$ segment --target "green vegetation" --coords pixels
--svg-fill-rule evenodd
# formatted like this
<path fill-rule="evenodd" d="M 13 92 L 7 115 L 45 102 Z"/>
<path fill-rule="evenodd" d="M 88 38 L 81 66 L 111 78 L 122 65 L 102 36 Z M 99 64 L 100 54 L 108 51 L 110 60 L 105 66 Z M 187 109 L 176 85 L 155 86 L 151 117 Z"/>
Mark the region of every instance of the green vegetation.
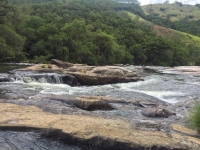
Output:
<path fill-rule="evenodd" d="M 177 30 L 195 35 L 200 36 L 200 25 L 199 27 L 200 19 L 200 11 L 199 4 L 194 5 L 196 6 L 188 5 L 180 5 L 179 1 L 175 4 L 161 4 L 147 5 L 142 7 L 143 10 L 146 16 L 145 18 L 149 21 L 154 23 L 158 25 Z"/>
<path fill-rule="evenodd" d="M 142 8 L 146 15 L 152 15 L 160 17 L 167 19 L 170 19 L 172 21 L 179 21 L 185 19 L 187 16 L 189 20 L 200 20 L 200 11 L 199 7 L 191 5 L 187 5 L 173 4 L 153 4 L 149 5 L 142 6 Z"/>
<path fill-rule="evenodd" d="M 46 68 L 46 65 L 42 65 L 41 68 Z"/>
<path fill-rule="evenodd" d="M 130 0 L 129 3 L 120 3 L 110 0 L 51 0 L 36 1 L 32 0 L 11 0 L 10 4 L 5 0 L 1 0 L 0 11 L 1 16 L 0 27 L 0 61 L 21 61 L 24 59 L 28 59 L 34 62 L 40 62 L 45 63 L 50 59 L 55 58 L 74 63 L 81 63 L 91 65 L 102 65 L 126 63 L 140 65 L 158 65 L 169 66 L 195 64 L 199 64 L 199 59 L 196 54 L 199 52 L 199 46 L 193 42 L 200 39 L 191 35 L 173 34 L 173 38 L 166 36 L 162 36 L 153 29 L 154 25 L 144 21 L 145 16 L 141 8 L 136 0 Z"/>
<path fill-rule="evenodd" d="M 197 102 L 194 107 L 190 113 L 190 118 L 189 119 L 191 127 L 199 131 L 200 131 L 200 104 Z"/>

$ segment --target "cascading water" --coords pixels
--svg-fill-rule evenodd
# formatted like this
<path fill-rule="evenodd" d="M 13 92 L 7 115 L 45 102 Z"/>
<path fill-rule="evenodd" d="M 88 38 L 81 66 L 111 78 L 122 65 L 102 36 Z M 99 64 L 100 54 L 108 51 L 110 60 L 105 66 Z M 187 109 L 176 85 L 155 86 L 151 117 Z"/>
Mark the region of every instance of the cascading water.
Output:
<path fill-rule="evenodd" d="M 19 72 L 17 73 L 16 74 L 11 76 L 5 75 L 0 78 L 0 82 L 21 82 L 28 83 L 35 82 L 42 83 L 59 84 L 63 84 L 63 79 L 61 79 L 65 76 L 56 74 L 55 73 L 51 74 L 43 74 L 33 73 L 27 72 L 29 73 L 24 73 L 20 74 Z"/>
<path fill-rule="evenodd" d="M 187 105 L 190 103 L 200 99 L 200 78 L 195 76 L 190 75 L 186 75 L 182 73 L 173 72 L 169 71 L 168 72 L 162 71 L 162 74 L 156 73 L 149 73 L 145 74 L 144 81 L 125 83 L 110 84 L 106 85 L 96 86 L 78 86 L 74 87 L 64 84 L 62 80 L 65 76 L 61 75 L 49 73 L 21 72 L 15 72 L 14 76 L 12 80 L 14 79 L 14 82 L 5 82 L 0 83 L 0 96 L 4 98 L 0 102 L 12 103 L 20 105 L 28 105 L 35 106 L 45 111 L 54 113 L 59 114 L 71 114 L 92 116 L 105 118 L 118 119 L 124 120 L 128 122 L 133 126 L 137 123 L 138 120 L 142 120 L 144 122 L 156 122 L 157 124 L 161 124 L 165 122 L 170 123 L 174 121 L 182 123 L 181 122 L 187 115 L 188 110 L 190 105 Z M 158 118 L 149 119 L 142 116 L 139 109 L 130 104 L 129 105 L 117 104 L 111 104 L 117 109 L 110 111 L 92 111 L 94 112 L 85 111 L 65 103 L 58 101 L 50 95 L 59 95 L 65 98 L 65 94 L 68 94 L 78 96 L 90 96 L 94 95 L 105 96 L 126 100 L 131 102 L 135 100 L 146 100 L 152 102 L 160 102 L 164 101 L 168 104 L 170 109 L 176 112 L 176 117 L 174 118 L 156 119 Z M 10 132 L 9 134 L 14 136 L 17 135 L 21 135 L 21 133 L 14 133 Z M 17 144 L 17 142 L 10 139 L 10 143 L 14 143 Z M 44 142 L 43 146 L 48 149 L 47 145 L 48 144 Z M 135 67 L 127 67 L 127 69 L 133 70 Z M 0 135 L 4 135 L 5 133 L 0 132 Z M 6 142 L 4 139 L 2 141 Z M 29 137 L 30 139 L 33 137 Z"/>

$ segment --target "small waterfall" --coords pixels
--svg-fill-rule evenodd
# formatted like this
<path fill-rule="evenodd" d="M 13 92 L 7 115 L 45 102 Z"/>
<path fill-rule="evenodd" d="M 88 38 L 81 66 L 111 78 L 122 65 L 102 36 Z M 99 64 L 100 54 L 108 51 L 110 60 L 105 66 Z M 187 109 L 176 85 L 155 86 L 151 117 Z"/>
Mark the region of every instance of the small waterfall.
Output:
<path fill-rule="evenodd" d="M 63 84 L 63 81 L 61 75 L 60 77 L 58 76 L 54 76 L 55 82 L 57 84 Z"/>
<path fill-rule="evenodd" d="M 43 83 L 58 84 L 63 84 L 62 76 L 56 75 L 31 75 L 33 76 L 26 77 L 22 77 L 22 80 L 26 83 L 34 82 Z"/>
<path fill-rule="evenodd" d="M 77 80 L 73 76 L 69 75 L 53 73 L 41 73 L 30 71 L 15 71 L 14 74 L 0 74 L 0 82 L 11 82 L 34 83 L 42 83 L 59 84 L 77 85 L 80 85 Z"/>
<path fill-rule="evenodd" d="M 48 82 L 47 78 L 43 77 L 41 79 L 40 77 L 37 81 L 37 82 L 42 83 L 48 83 Z"/>

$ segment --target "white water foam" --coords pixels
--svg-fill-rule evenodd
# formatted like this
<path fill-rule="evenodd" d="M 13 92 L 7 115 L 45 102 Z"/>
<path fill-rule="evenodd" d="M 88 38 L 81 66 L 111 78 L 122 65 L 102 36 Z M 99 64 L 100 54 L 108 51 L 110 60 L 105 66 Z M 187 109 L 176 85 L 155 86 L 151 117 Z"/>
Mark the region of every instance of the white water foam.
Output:
<path fill-rule="evenodd" d="M 116 84 L 114 85 L 120 87 L 120 89 L 129 89 L 133 87 L 141 87 L 139 86 L 150 84 L 159 82 L 159 80 L 157 79 L 148 79 L 150 80 L 140 81 L 134 82 L 124 83 Z"/>
<path fill-rule="evenodd" d="M 135 89 L 141 86 L 146 85 L 147 85 L 160 82 L 158 79 L 148 79 L 150 80 L 135 82 L 127 83 L 117 84 L 119 89 L 126 91 L 131 91 L 139 93 L 142 93 L 156 98 L 169 103 L 175 103 L 179 102 L 179 100 L 175 98 L 178 96 L 186 96 L 187 94 L 185 93 L 173 91 L 155 91 L 139 90 Z"/>

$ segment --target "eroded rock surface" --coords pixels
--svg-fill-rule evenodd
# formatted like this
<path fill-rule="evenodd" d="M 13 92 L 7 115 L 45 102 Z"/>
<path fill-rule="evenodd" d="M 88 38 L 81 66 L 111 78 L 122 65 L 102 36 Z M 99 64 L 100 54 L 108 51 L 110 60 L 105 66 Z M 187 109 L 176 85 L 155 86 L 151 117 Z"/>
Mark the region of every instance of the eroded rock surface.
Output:
<path fill-rule="evenodd" d="M 93 111 L 94 110 L 111 110 L 115 109 L 108 103 L 109 100 L 113 100 L 113 99 L 105 97 L 92 96 L 90 97 L 77 97 L 75 103 L 76 106 L 82 109 L 87 110 Z"/>
<path fill-rule="evenodd" d="M 200 149 L 200 139 L 193 137 L 184 135 L 177 133 L 167 133 L 159 131 L 149 131 L 137 130 L 130 128 L 129 123 L 119 120 L 104 119 L 97 117 L 93 117 L 74 115 L 67 115 L 55 114 L 44 112 L 40 109 L 34 106 L 21 106 L 13 104 L 5 103 L 1 103 L 0 108 L 0 129 L 21 130 L 38 129 L 47 130 L 44 132 L 44 136 L 52 138 L 61 140 L 67 142 L 86 144 L 97 148 L 104 149 L 137 149 L 135 150 L 147 149 L 162 150 L 160 149 L 192 150 L 196 150 Z"/>
<path fill-rule="evenodd" d="M 147 108 L 149 109 L 145 109 L 141 111 L 141 114 L 147 117 L 168 117 L 172 115 L 176 115 L 176 114 L 166 109 L 158 108 Z"/>
<path fill-rule="evenodd" d="M 75 64 L 71 66 L 68 66 L 62 67 L 66 62 L 61 62 L 58 60 L 54 63 L 56 61 L 54 60 L 53 59 L 52 63 L 55 64 L 63 68 L 65 74 L 70 74 L 76 77 L 79 83 L 80 83 L 83 85 L 98 85 L 114 83 L 125 82 L 131 82 L 135 81 L 142 80 L 142 78 L 137 76 L 137 73 L 132 71 L 127 70 L 121 67 L 115 66 L 90 66 L 78 64 Z M 58 61 L 61 63 L 58 65 Z"/>
<path fill-rule="evenodd" d="M 89 66 L 81 64 L 74 64 L 54 59 L 50 62 L 53 64 L 47 64 L 49 65 L 43 64 L 39 64 L 25 68 L 19 70 L 28 71 L 47 72 L 63 74 L 69 77 L 70 75 L 70 84 L 72 79 L 73 80 L 71 85 L 76 85 L 73 83 L 79 83 L 82 85 L 99 85 L 116 83 L 125 82 L 133 82 L 141 80 L 143 80 L 140 76 L 139 77 L 135 71 L 133 71 L 127 70 L 122 67 L 114 66 Z M 77 82 L 76 80 L 72 78 L 76 78 Z"/>

